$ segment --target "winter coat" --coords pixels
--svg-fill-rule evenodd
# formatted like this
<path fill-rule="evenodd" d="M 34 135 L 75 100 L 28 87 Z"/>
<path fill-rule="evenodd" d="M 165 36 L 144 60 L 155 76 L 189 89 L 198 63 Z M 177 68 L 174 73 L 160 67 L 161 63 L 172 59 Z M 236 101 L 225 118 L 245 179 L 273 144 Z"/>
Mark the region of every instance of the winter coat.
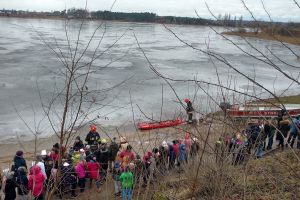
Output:
<path fill-rule="evenodd" d="M 191 150 L 192 143 L 193 143 L 191 138 L 188 136 L 189 137 L 186 136 L 184 140 L 184 142 L 187 153 L 189 153 Z"/>
<path fill-rule="evenodd" d="M 173 152 L 176 158 L 179 156 L 179 144 L 173 144 Z"/>
<path fill-rule="evenodd" d="M 186 149 L 184 144 L 182 142 L 180 145 L 179 155 L 179 159 L 181 162 L 186 160 Z"/>
<path fill-rule="evenodd" d="M 71 185 L 77 182 L 76 175 L 76 173 L 73 167 L 71 166 L 73 165 L 68 165 L 70 166 L 62 166 L 61 169 L 61 183 L 64 185 Z"/>
<path fill-rule="evenodd" d="M 52 161 L 54 161 L 54 162 L 59 160 L 59 154 L 54 152 L 51 152 L 49 156 Z"/>
<path fill-rule="evenodd" d="M 114 161 L 116 157 L 119 150 L 119 147 L 117 143 L 116 142 L 112 142 L 110 145 L 109 149 L 110 153 L 110 160 L 113 161 Z"/>
<path fill-rule="evenodd" d="M 79 142 L 75 142 L 73 146 L 74 151 L 79 151 L 80 149 L 84 149 L 84 145 L 82 141 L 80 139 Z"/>
<path fill-rule="evenodd" d="M 6 180 L 5 184 L 5 188 L 4 190 L 5 196 L 4 200 L 12 200 L 16 199 L 16 194 L 15 187 L 16 189 L 16 184 L 13 178 L 10 178 Z"/>
<path fill-rule="evenodd" d="M 79 152 L 75 152 L 77 153 L 74 153 L 71 159 L 72 159 L 73 166 L 76 166 L 80 160 L 81 154 Z"/>
<path fill-rule="evenodd" d="M 195 111 L 194 110 L 193 106 L 192 108 L 192 103 L 190 102 L 187 103 L 186 111 L 187 113 Z"/>
<path fill-rule="evenodd" d="M 16 174 L 19 167 L 25 167 L 27 170 L 27 167 L 25 159 L 23 157 L 15 156 L 13 162 L 14 160 L 14 168 L 13 170 L 15 173 Z"/>
<path fill-rule="evenodd" d="M 133 161 L 135 157 L 134 153 L 133 153 L 130 151 L 126 151 L 128 150 L 121 152 L 119 156 L 120 156 L 122 162 L 121 163 L 121 167 L 123 168 L 129 164 L 129 163 Z"/>
<path fill-rule="evenodd" d="M 175 156 L 173 148 L 173 145 L 169 145 L 168 151 L 169 149 L 168 155 L 169 153 L 170 160 L 175 160 Z"/>
<path fill-rule="evenodd" d="M 40 163 L 39 161 L 36 165 L 40 167 L 41 171 L 41 172 L 45 177 L 46 180 L 47 178 L 45 167 L 45 164 L 44 163 L 40 161 Z"/>
<path fill-rule="evenodd" d="M 132 172 L 123 172 L 120 176 L 119 178 L 122 184 L 122 188 L 125 189 L 131 189 L 133 185 L 133 176 Z"/>
<path fill-rule="evenodd" d="M 100 139 L 100 136 L 98 132 L 92 132 L 90 131 L 87 135 L 85 140 L 88 144 L 89 145 L 93 145 L 98 144 L 98 140 Z"/>
<path fill-rule="evenodd" d="M 45 180 L 45 176 L 43 175 L 39 166 L 36 165 L 32 167 L 30 171 L 29 182 L 29 188 L 32 192 L 33 196 L 36 197 L 40 196 L 43 192 L 43 184 Z"/>
<path fill-rule="evenodd" d="M 81 160 L 76 166 L 75 168 L 77 176 L 79 177 L 77 178 L 85 178 L 86 174 L 85 172 L 85 168 L 83 163 Z"/>
<path fill-rule="evenodd" d="M 100 163 L 102 168 L 105 170 L 108 168 L 108 163 L 110 154 L 108 149 L 109 148 L 105 147 L 101 149 L 96 153 L 96 160 Z"/>
<path fill-rule="evenodd" d="M 284 120 L 280 122 L 279 125 L 279 131 L 282 133 L 282 135 L 280 133 L 278 133 L 279 137 L 283 137 L 282 136 L 283 135 L 284 138 L 286 138 L 290 129 L 289 123 L 290 124 L 289 120 Z"/>
<path fill-rule="evenodd" d="M 89 174 L 90 179 L 98 180 L 99 178 L 99 171 L 100 167 L 99 163 L 91 161 L 92 162 L 88 162 L 87 165 L 87 170 Z"/>
<path fill-rule="evenodd" d="M 19 168 L 17 178 L 18 190 L 18 194 L 21 195 L 27 195 L 29 190 L 28 185 L 28 181 L 29 183 L 25 170 L 23 168 Z"/>
<path fill-rule="evenodd" d="M 290 125 L 290 129 L 291 135 L 295 135 L 295 137 L 298 133 L 297 127 L 299 127 L 300 123 L 298 119 L 294 118 L 293 117 L 292 123 Z"/>

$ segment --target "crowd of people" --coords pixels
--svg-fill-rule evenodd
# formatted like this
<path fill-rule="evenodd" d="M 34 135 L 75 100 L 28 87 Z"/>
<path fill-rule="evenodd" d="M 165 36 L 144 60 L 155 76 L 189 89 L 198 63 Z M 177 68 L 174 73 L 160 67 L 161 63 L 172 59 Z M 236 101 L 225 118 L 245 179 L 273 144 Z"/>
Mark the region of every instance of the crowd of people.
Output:
<path fill-rule="evenodd" d="M 55 191 L 54 195 L 62 199 L 67 196 L 75 198 L 79 193 L 83 193 L 87 187 L 91 188 L 95 187 L 96 191 L 101 193 L 103 184 L 111 178 L 114 183 L 114 194 L 116 197 L 121 196 L 122 199 L 132 199 L 134 192 L 137 187 L 144 187 L 153 182 L 158 174 L 165 175 L 166 171 L 173 169 L 182 170 L 182 166 L 187 163 L 190 157 L 194 157 L 197 153 L 200 147 L 197 138 L 192 138 L 188 132 L 183 139 L 177 139 L 171 142 L 164 141 L 158 146 L 147 152 L 141 157 L 132 147 L 127 141 L 125 137 L 121 137 L 118 143 L 116 138 L 109 139 L 101 138 L 95 125 L 92 125 L 84 143 L 78 135 L 75 141 L 71 148 L 67 149 L 61 147 L 58 143 L 54 144 L 50 152 L 42 151 L 41 154 L 37 155 L 35 161 L 29 166 L 24 158 L 24 154 L 21 150 L 16 152 L 11 169 L 4 170 L 3 173 L 2 189 L 5 195 L 5 200 L 14 200 L 17 196 L 21 199 L 28 199 L 29 193 L 36 200 L 44 199 L 46 192 Z"/>
<path fill-rule="evenodd" d="M 215 149 L 216 153 L 216 159 L 218 160 L 223 157 L 223 154 L 227 152 L 233 155 L 233 164 L 238 164 L 243 162 L 246 155 L 253 155 L 257 158 L 262 157 L 267 150 L 271 150 L 275 146 L 273 145 L 274 139 L 278 142 L 277 147 L 282 149 L 287 148 L 294 148 L 295 143 L 297 139 L 296 148 L 300 150 L 300 140 L 299 133 L 300 125 L 299 116 L 295 117 L 291 119 L 286 115 L 281 116 L 276 119 L 264 120 L 252 120 L 248 123 L 246 128 L 242 132 L 238 132 L 232 135 L 234 136 L 228 135 L 223 136 L 225 137 L 221 137 L 217 140 Z"/>

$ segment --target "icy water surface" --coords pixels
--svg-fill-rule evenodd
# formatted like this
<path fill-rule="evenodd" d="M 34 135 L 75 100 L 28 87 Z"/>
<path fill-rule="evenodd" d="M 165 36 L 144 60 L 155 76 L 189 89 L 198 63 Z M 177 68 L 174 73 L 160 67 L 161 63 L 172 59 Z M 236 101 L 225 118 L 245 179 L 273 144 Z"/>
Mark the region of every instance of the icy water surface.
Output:
<path fill-rule="evenodd" d="M 91 75 L 88 83 L 89 89 L 102 89 L 109 88 L 125 80 L 125 83 L 109 91 L 102 93 L 96 98 L 103 99 L 103 108 L 89 115 L 88 120 L 99 114 L 98 122 L 105 126 L 114 125 L 131 124 L 133 119 L 131 110 L 130 95 L 131 94 L 135 120 L 145 120 L 145 116 L 139 111 L 137 105 L 142 109 L 144 113 L 156 119 L 160 119 L 161 107 L 163 101 L 162 119 L 171 118 L 182 110 L 175 95 L 167 84 L 150 70 L 149 65 L 139 48 L 133 35 L 135 33 L 141 46 L 155 68 L 165 76 L 176 79 L 195 79 L 218 83 L 216 68 L 219 73 L 221 83 L 241 91 L 246 91 L 259 94 L 263 91 L 249 83 L 246 79 L 223 64 L 214 60 L 199 52 L 188 47 L 179 41 L 161 25 L 157 24 L 124 23 L 119 22 L 107 22 L 105 30 L 103 25 L 95 35 L 94 39 L 83 58 L 82 64 L 91 59 L 93 52 L 100 40 L 99 52 L 108 49 L 93 64 L 94 71 Z M 17 113 L 33 128 L 41 121 L 43 115 L 40 97 L 44 103 L 49 102 L 58 90 L 64 86 L 60 75 L 65 71 L 62 64 L 41 40 L 42 37 L 52 49 L 58 45 L 64 53 L 68 51 L 65 29 L 65 21 L 61 20 L 0 18 L 0 113 L 0 140 L 18 137 L 28 138 L 31 134 L 20 118 Z M 262 62 L 255 60 L 238 49 L 208 27 L 200 26 L 186 26 L 170 25 L 169 27 L 187 42 L 198 48 L 215 52 L 227 59 L 231 64 L 244 73 L 254 78 L 270 90 L 279 92 L 287 88 L 291 82 L 281 74 Z M 248 41 L 289 74 L 296 77 L 298 70 L 294 68 L 286 66 L 271 54 L 269 49 L 277 56 L 290 64 L 300 66 L 299 61 L 285 48 L 280 43 L 272 41 L 266 41 L 252 38 Z M 204 113 L 216 105 L 204 106 L 206 102 L 205 93 L 200 90 L 195 90 L 194 83 L 180 82 L 171 82 L 180 99 L 193 98 L 195 93 L 195 107 Z M 83 50 L 94 31 L 101 22 L 92 21 L 84 24 L 80 35 L 79 52 Z M 70 21 L 68 27 L 68 34 L 72 47 L 75 48 L 75 43 L 80 25 L 80 21 Z M 231 36 L 230 39 L 244 50 L 266 61 L 241 38 Z M 38 129 L 44 135 L 53 133 L 46 119 L 43 119 Z M 209 89 L 211 95 L 216 96 L 220 91 L 213 87 Z M 291 45 L 294 51 L 300 53 L 300 48 Z M 57 113 L 61 112 L 61 106 L 56 104 Z M 216 31 L 223 32 L 222 28 L 215 27 Z M 110 63 L 109 67 L 103 67 Z M 292 84 L 291 89 L 296 88 Z M 208 88 L 203 84 L 204 89 Z M 110 47 L 115 41 L 115 45 Z M 82 73 L 86 72 L 83 68 Z"/>

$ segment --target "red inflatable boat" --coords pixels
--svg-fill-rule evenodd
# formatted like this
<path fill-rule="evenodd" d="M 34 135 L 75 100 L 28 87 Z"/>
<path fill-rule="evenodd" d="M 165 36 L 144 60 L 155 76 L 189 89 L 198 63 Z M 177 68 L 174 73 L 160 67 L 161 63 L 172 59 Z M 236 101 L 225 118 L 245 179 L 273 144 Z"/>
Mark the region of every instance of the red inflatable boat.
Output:
<path fill-rule="evenodd" d="M 141 130 L 147 130 L 163 128 L 175 126 L 179 125 L 184 123 L 184 120 L 180 119 L 175 119 L 177 120 L 170 120 L 158 122 L 144 122 L 138 123 L 138 128 Z"/>

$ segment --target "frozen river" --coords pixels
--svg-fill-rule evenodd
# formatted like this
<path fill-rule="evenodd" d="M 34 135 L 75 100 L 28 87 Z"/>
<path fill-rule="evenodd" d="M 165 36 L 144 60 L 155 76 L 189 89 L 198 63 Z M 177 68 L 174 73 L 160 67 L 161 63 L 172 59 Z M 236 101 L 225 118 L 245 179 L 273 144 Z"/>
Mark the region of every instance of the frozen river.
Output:
<path fill-rule="evenodd" d="M 103 98 L 103 108 L 87 117 L 92 118 L 96 115 L 100 116 L 97 121 L 105 126 L 113 125 L 132 124 L 132 116 L 129 92 L 131 93 L 132 103 L 136 119 L 146 119 L 136 105 L 142 109 L 144 113 L 158 120 L 160 117 L 162 101 L 163 105 L 162 119 L 172 118 L 182 111 L 176 97 L 168 85 L 151 71 L 145 58 L 139 49 L 133 36 L 135 32 L 141 46 L 156 69 L 165 76 L 176 79 L 195 79 L 218 83 L 216 68 L 219 73 L 221 84 L 243 91 L 259 94 L 264 91 L 254 87 L 244 78 L 231 70 L 226 66 L 191 48 L 178 41 L 173 35 L 160 24 L 150 24 L 111 22 L 107 22 L 106 29 L 99 51 L 103 51 L 116 41 L 118 42 L 93 63 L 93 68 L 103 67 L 112 62 L 109 66 L 93 72 L 88 84 L 89 88 L 103 89 L 111 87 L 125 80 L 125 83 L 111 90 L 101 94 L 99 98 Z M 31 135 L 17 113 L 32 127 L 40 121 L 43 115 L 39 91 L 45 103 L 49 102 L 56 90 L 64 86 L 60 76 L 63 66 L 51 51 L 41 42 L 39 35 L 53 47 L 57 44 L 65 51 L 67 51 L 66 43 L 65 24 L 64 20 L 0 18 L 0 140 L 12 138 L 17 136 L 27 138 Z M 253 59 L 214 32 L 210 27 L 200 26 L 188 26 L 170 25 L 169 27 L 187 42 L 198 48 L 215 52 L 227 59 L 231 64 L 247 75 L 254 78 L 267 88 L 278 93 L 287 88 L 294 89 L 295 85 L 290 85 L 291 81 L 268 65 Z M 272 55 L 269 50 L 291 65 L 300 66 L 300 63 L 290 51 L 277 42 L 267 41 L 252 38 L 248 41 L 289 74 L 297 78 L 299 70 L 285 65 Z M 186 82 L 171 82 L 181 100 L 188 97 L 193 99 L 195 94 L 195 107 L 201 112 L 207 112 L 216 105 L 204 106 L 207 102 L 205 93 L 200 90 L 195 90 L 195 84 Z M 84 24 L 80 38 L 80 52 L 88 42 L 91 35 L 100 22 L 94 21 Z M 73 48 L 80 24 L 80 21 L 70 21 L 68 28 Z M 96 34 L 90 48 L 84 57 L 84 62 L 90 58 L 93 50 L 103 36 L 103 26 Z M 259 57 L 262 57 L 240 38 L 231 36 L 230 39 L 244 50 Z M 47 135 L 53 132 L 44 118 L 39 128 L 43 135 Z M 211 95 L 216 96 L 221 92 L 212 87 L 209 91 Z M 300 53 L 300 48 L 292 45 L 290 46 L 294 51 Z M 223 28 L 217 27 L 217 31 L 222 32 Z M 296 90 L 289 92 L 295 94 Z M 162 87 L 163 89 L 163 101 L 162 100 Z M 57 106 L 58 111 L 62 108 Z M 204 85 L 204 90 L 208 88 Z"/>

